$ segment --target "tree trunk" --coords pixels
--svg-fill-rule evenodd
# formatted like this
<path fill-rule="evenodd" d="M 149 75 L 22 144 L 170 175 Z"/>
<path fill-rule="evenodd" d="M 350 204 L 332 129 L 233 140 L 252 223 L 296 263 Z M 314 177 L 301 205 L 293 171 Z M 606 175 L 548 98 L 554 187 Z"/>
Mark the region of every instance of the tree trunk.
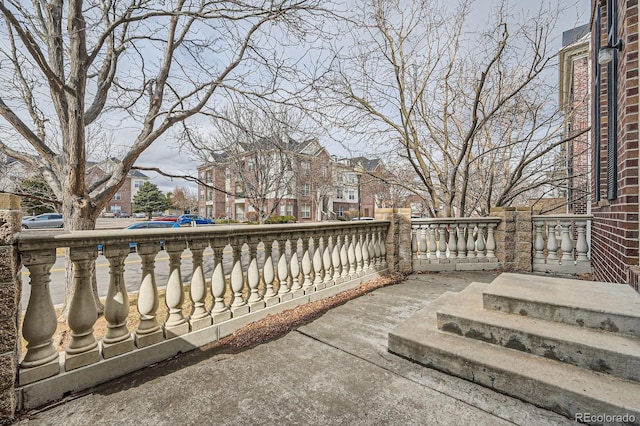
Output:
<path fill-rule="evenodd" d="M 62 214 L 63 214 L 65 230 L 69 231 L 78 230 L 94 230 L 98 213 L 101 209 L 93 207 L 85 197 L 78 202 L 68 201 L 63 203 Z M 74 269 L 68 249 L 65 255 L 65 296 L 61 313 L 57 320 L 62 321 L 66 321 L 73 296 L 75 292 L 74 277 Z M 92 266 L 91 277 L 94 299 L 99 315 L 103 314 L 104 310 L 104 306 L 100 300 L 98 295 L 95 265 Z M 76 199 L 76 197 L 70 197 Z"/>

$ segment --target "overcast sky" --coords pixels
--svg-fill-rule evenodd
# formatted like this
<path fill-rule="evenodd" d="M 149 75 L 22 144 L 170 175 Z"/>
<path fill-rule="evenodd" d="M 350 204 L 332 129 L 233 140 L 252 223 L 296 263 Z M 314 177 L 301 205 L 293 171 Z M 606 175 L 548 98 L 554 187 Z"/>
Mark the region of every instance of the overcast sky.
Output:
<path fill-rule="evenodd" d="M 195 176 L 199 161 L 195 160 L 190 152 L 181 152 L 173 134 L 169 132 L 165 137 L 156 141 L 153 145 L 142 154 L 136 164 L 140 166 L 158 167 L 169 173 L 178 175 L 185 174 Z M 558 0 L 561 5 L 574 5 L 558 18 L 557 36 L 553 41 L 552 51 L 558 51 L 561 47 L 561 36 L 563 31 L 589 22 L 590 10 L 590 0 Z M 152 172 L 143 172 L 151 178 L 151 182 L 159 186 L 164 193 L 171 191 L 176 187 L 186 186 L 192 189 L 195 194 L 196 185 L 180 180 L 171 180 Z M 494 0 L 477 0 L 474 7 L 476 12 L 472 14 L 480 26 L 485 20 Z M 537 10 L 542 2 L 533 0 L 511 0 L 515 16 L 526 10 Z M 347 156 L 352 155 L 339 145 L 329 142 L 327 138 L 317 134 L 319 140 L 324 143 L 330 154 L 341 156 Z M 361 147 L 361 152 L 352 153 L 368 155 L 366 147 Z"/>

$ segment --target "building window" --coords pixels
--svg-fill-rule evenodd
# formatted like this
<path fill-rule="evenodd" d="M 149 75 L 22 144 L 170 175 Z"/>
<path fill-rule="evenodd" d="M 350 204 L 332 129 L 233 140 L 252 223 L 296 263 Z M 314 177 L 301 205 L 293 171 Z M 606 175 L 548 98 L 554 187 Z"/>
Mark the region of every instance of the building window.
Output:
<path fill-rule="evenodd" d="M 293 214 L 293 206 L 292 204 L 288 204 L 287 207 L 287 214 L 288 216 L 292 216 Z"/>
<path fill-rule="evenodd" d="M 343 189 L 341 188 L 337 188 L 337 193 L 336 198 L 339 199 L 343 199 Z"/>
<path fill-rule="evenodd" d="M 144 182 L 140 180 L 135 180 L 134 183 L 134 187 L 137 188 L 138 188 L 143 185 Z"/>
<path fill-rule="evenodd" d="M 344 215 L 344 211 L 343 206 L 339 206 L 338 209 L 337 213 L 339 217 L 343 217 Z"/>
<path fill-rule="evenodd" d="M 321 173 L 322 177 L 327 177 L 328 173 L 328 169 L 327 165 L 322 165 Z"/>
<path fill-rule="evenodd" d="M 254 171 L 255 165 L 254 161 L 253 159 L 249 159 L 247 163 L 248 172 L 249 171 Z"/>
<path fill-rule="evenodd" d="M 113 200 L 117 201 L 121 200 L 121 196 L 120 192 L 118 192 L 114 195 Z"/>
<path fill-rule="evenodd" d="M 348 172 L 350 173 L 346 173 L 346 179 L 348 183 L 355 183 L 356 181 L 356 177 L 355 173 Z"/>
<path fill-rule="evenodd" d="M 202 188 L 199 193 L 199 198 L 200 200 L 204 200 L 204 191 Z"/>
<path fill-rule="evenodd" d="M 206 174 L 206 179 L 207 183 L 211 183 L 213 180 L 213 176 L 212 171 L 207 171 Z"/>
<path fill-rule="evenodd" d="M 304 184 L 303 185 L 301 191 L 301 195 L 305 197 L 308 197 L 310 194 L 310 184 L 306 183 Z"/>
<path fill-rule="evenodd" d="M 305 203 L 305 204 L 302 205 L 301 210 L 301 214 L 302 218 L 307 218 L 307 219 L 311 217 L 311 207 L 310 205 Z"/>
<path fill-rule="evenodd" d="M 348 193 L 348 199 L 351 200 L 355 200 L 355 191 L 353 190 L 348 190 L 347 195 Z"/>
<path fill-rule="evenodd" d="M 230 179 L 231 177 L 231 172 L 230 168 L 227 167 L 225 170 L 225 177 L 226 179 Z"/>
<path fill-rule="evenodd" d="M 616 51 L 613 56 L 613 60 L 607 65 L 607 166 L 607 199 L 611 200 L 617 198 L 617 176 L 618 172 L 617 137 L 617 124 L 618 120 L 617 113 L 617 70 L 618 60 Z M 611 46 L 615 45 L 618 39 L 617 30 L 617 1 L 608 1 L 606 5 L 607 7 L 607 44 Z"/>
<path fill-rule="evenodd" d="M 305 175 L 309 174 L 310 166 L 308 162 L 304 161 L 300 163 L 301 168 L 301 172 L 304 176 Z"/>
<path fill-rule="evenodd" d="M 280 212 L 280 216 L 284 216 L 286 213 L 286 206 L 283 204 L 282 203 L 279 207 Z"/>

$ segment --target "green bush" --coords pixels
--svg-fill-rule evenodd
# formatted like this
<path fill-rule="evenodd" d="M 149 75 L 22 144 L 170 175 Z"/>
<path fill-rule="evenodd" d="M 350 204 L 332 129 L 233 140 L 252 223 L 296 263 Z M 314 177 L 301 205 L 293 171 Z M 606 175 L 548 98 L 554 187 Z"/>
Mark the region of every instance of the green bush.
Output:
<path fill-rule="evenodd" d="M 272 216 L 265 221 L 265 224 L 276 224 L 291 223 L 295 223 L 298 219 L 294 216 L 289 215 L 287 216 Z"/>

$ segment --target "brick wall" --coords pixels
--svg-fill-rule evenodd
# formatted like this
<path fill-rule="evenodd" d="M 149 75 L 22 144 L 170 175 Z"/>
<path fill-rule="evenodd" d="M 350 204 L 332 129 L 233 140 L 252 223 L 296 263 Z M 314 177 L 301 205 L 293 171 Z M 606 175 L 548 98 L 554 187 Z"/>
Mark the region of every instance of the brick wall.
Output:
<path fill-rule="evenodd" d="M 596 133 L 598 126 L 593 125 L 593 140 L 601 142 L 599 152 L 601 159 L 598 170 L 597 157 L 598 152 L 594 149 L 594 181 L 599 170 L 600 186 L 594 189 L 594 203 L 592 211 L 594 217 L 592 231 L 592 253 L 593 269 L 596 279 L 605 281 L 630 283 L 630 268 L 638 265 L 638 215 L 639 209 L 638 194 L 638 0 L 617 0 L 618 14 L 618 30 L 617 35 L 623 42 L 623 50 L 618 53 L 617 80 L 617 108 L 609 108 L 607 101 L 607 69 L 603 66 L 600 78 L 601 89 L 594 109 L 600 107 L 600 133 Z M 607 126 L 614 112 L 618 119 L 616 131 L 617 139 L 617 191 L 615 199 L 607 199 Z M 607 28 L 606 3 L 594 0 L 594 4 L 601 9 L 601 29 L 600 46 L 606 46 Z M 592 33 L 594 44 L 598 43 L 595 24 Z"/>

